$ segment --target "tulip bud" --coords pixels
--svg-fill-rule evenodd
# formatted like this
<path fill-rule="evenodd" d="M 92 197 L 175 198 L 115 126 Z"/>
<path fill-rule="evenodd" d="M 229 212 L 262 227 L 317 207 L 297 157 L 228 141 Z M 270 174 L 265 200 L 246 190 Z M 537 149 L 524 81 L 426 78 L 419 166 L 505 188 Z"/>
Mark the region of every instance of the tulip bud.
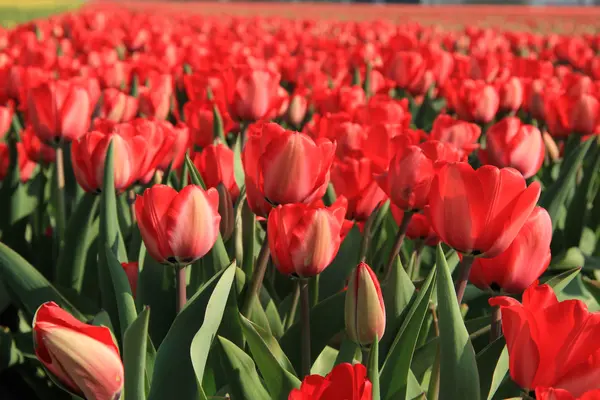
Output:
<path fill-rule="evenodd" d="M 345 301 L 345 319 L 346 331 L 350 339 L 359 344 L 364 345 L 368 345 L 372 343 L 376 336 L 379 340 L 384 335 L 386 320 L 385 308 L 379 282 L 375 274 L 366 263 L 361 262 L 353 272 L 349 283 Z"/>
<path fill-rule="evenodd" d="M 231 196 L 228 190 L 221 181 L 216 188 L 219 195 L 219 203 L 218 212 L 221 217 L 220 225 L 219 227 L 221 235 L 224 241 L 227 241 L 231 236 L 233 234 L 235 218 L 232 200 Z"/>
<path fill-rule="evenodd" d="M 83 324 L 51 301 L 42 305 L 36 313 L 33 323 L 34 340 L 36 356 L 40 361 L 65 387 L 81 397 L 91 400 L 112 400 L 118 398 L 123 389 L 124 379 L 124 371 L 117 347 L 108 328 Z"/>

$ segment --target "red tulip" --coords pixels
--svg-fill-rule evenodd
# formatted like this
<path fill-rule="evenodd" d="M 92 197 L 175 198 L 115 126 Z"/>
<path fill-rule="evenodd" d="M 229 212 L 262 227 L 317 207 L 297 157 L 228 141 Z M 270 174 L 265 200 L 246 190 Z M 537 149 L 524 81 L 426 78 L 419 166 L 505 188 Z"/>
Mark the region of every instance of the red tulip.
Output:
<path fill-rule="evenodd" d="M 28 125 L 21 133 L 21 141 L 28 158 L 37 163 L 50 164 L 55 161 L 56 153 L 54 148 L 42 142 L 35 133 L 32 126 Z"/>
<path fill-rule="evenodd" d="M 479 157 L 483 164 L 490 164 L 501 168 L 506 167 L 512 167 L 519 171 L 525 178 L 529 178 L 535 175 L 539 170 L 543 163 L 545 155 L 545 146 L 541 133 L 535 126 L 523 124 L 519 118 L 515 117 L 507 117 L 490 127 L 486 134 L 486 149 L 480 150 Z"/>
<path fill-rule="evenodd" d="M 139 274 L 139 266 L 138 262 L 130 262 L 128 263 L 121 263 L 122 266 L 127 276 L 133 296 L 135 297 L 137 292 L 137 285 Z"/>
<path fill-rule="evenodd" d="M 361 221 L 365 221 L 379 204 L 385 200 L 386 196 L 373 177 L 373 173 L 380 173 L 381 171 L 372 161 L 367 158 L 356 159 L 347 157 L 342 160 L 335 160 L 331 169 L 331 181 L 335 190 L 336 195 L 345 197 L 348 201 L 348 205 L 346 218 Z"/>
<path fill-rule="evenodd" d="M 258 215 L 264 214 L 265 209 L 260 203 L 265 197 L 271 204 L 310 203 L 321 198 L 324 194 L 329 181 L 330 167 L 333 161 L 336 145 L 328 140 L 323 139 L 315 141 L 305 134 L 286 130 L 274 123 L 266 123 L 250 127 L 248 131 L 248 140 L 244 148 L 242 159 L 245 173 L 249 204 L 252 210 Z"/>
<path fill-rule="evenodd" d="M 28 181 L 36 168 L 36 163 L 29 158 L 22 143 L 18 142 L 16 145 L 18 165 L 21 183 L 24 183 Z M 10 149 L 6 142 L 0 142 L 0 181 L 3 181 L 7 176 L 10 166 Z"/>
<path fill-rule="evenodd" d="M 338 251 L 344 233 L 344 217 L 346 213 L 346 200 L 341 196 L 333 205 L 328 208 L 317 205 L 293 204 L 280 205 L 272 210 L 268 216 L 267 229 L 268 242 L 274 264 L 282 274 L 299 276 L 304 278 L 318 275 L 332 262 Z"/>
<path fill-rule="evenodd" d="M 372 385 L 368 378 L 365 366 L 361 364 L 357 364 L 341 363 L 334 367 L 330 373 L 325 377 L 317 375 L 312 375 L 305 377 L 301 385 L 300 389 L 293 389 L 289 395 L 288 400 L 372 400 Z"/>
<path fill-rule="evenodd" d="M 600 313 L 589 313 L 586 304 L 579 300 L 567 300 L 560 303 L 550 286 L 535 283 L 524 292 L 522 304 L 512 298 L 503 296 L 489 299 L 490 306 L 500 306 L 502 317 L 502 328 L 507 344 L 509 356 L 509 369 L 512 380 L 524 389 L 531 390 L 546 388 L 562 389 L 576 399 L 588 391 L 600 389 L 600 341 L 594 339 L 600 336 Z"/>
<path fill-rule="evenodd" d="M 536 400 L 596 400 L 600 399 L 600 389 L 590 390 L 578 397 L 574 396 L 566 390 L 562 389 L 546 388 L 538 388 L 535 392 L 536 396 Z"/>
<path fill-rule="evenodd" d="M 98 117 L 107 119 L 114 122 L 126 122 L 132 120 L 136 115 L 138 111 L 138 99 L 132 96 L 130 96 L 114 88 L 107 88 L 102 93 L 102 105 Z"/>
<path fill-rule="evenodd" d="M 234 166 L 234 152 L 224 144 L 221 143 L 217 144 L 212 144 L 204 148 L 201 152 L 194 155 L 193 161 L 202 177 L 204 182 L 208 188 L 216 188 L 220 182 L 226 187 L 234 201 L 239 195 L 240 191 L 235 179 Z"/>
<path fill-rule="evenodd" d="M 569 124 L 573 132 L 582 135 L 590 135 L 598 132 L 598 128 L 600 124 L 600 102 L 594 96 L 587 94 L 583 94 L 574 102 L 570 117 Z"/>
<path fill-rule="evenodd" d="M 555 137 L 566 137 L 572 133 L 572 128 L 570 124 L 570 118 L 573 106 L 573 99 L 565 94 L 560 95 L 560 94 L 549 93 L 544 99 L 544 111 L 545 121 L 548 128 L 548 132 Z"/>
<path fill-rule="evenodd" d="M 440 241 L 435 232 L 432 228 L 429 219 L 424 214 L 418 213 L 414 213 L 411 218 L 406 231 L 406 236 L 412 240 L 424 240 L 426 245 L 434 246 Z M 400 226 L 404 217 L 404 211 L 393 204 L 390 204 L 390 210 L 397 225 Z"/>
<path fill-rule="evenodd" d="M 492 166 L 484 166 L 475 170 L 467 163 L 450 163 L 441 167 L 433 181 L 429 195 L 429 207 L 427 212 L 433 228 L 442 241 L 461 252 L 466 253 L 482 254 L 486 257 L 495 257 L 508 248 L 531 214 L 540 195 L 540 185 L 536 181 L 527 188 L 524 177 L 517 171 L 511 168 L 499 168 Z"/>
<path fill-rule="evenodd" d="M 48 143 L 70 142 L 79 138 L 87 132 L 89 126 L 92 109 L 88 92 L 82 87 L 67 81 L 49 81 L 29 90 L 28 97 L 28 115 L 36 133 L 43 142 Z"/>
<path fill-rule="evenodd" d="M 511 244 L 504 252 L 493 258 L 476 258 L 472 266 L 469 279 L 474 285 L 483 290 L 489 289 L 517 294 L 522 292 L 534 282 L 547 268 L 551 260 L 550 245 L 552 237 L 552 223 L 549 215 L 546 210 L 540 207 L 536 207 L 531 214 Z"/>
<path fill-rule="evenodd" d="M 487 123 L 493 120 L 499 108 L 499 98 L 497 90 L 492 86 L 481 81 L 466 80 L 462 82 L 457 94 L 457 98 L 456 111 L 460 119 L 482 123 Z"/>
<path fill-rule="evenodd" d="M 7 106 L 0 106 L 0 138 L 2 138 L 7 134 L 10 129 L 14 112 L 12 104 L 9 103 Z"/>
<path fill-rule="evenodd" d="M 427 69 L 427 64 L 420 53 L 413 51 L 402 51 L 396 53 L 389 63 L 387 76 L 396 83 L 396 86 L 409 92 L 413 95 L 424 95 L 433 83 L 433 73 Z"/>
<path fill-rule="evenodd" d="M 273 72 L 267 69 L 262 69 L 246 67 L 244 68 L 239 68 L 226 75 L 225 81 L 229 110 L 230 114 L 234 119 L 248 121 L 256 121 L 262 119 L 274 110 L 278 110 L 280 106 L 280 99 L 278 95 L 278 91 L 280 78 L 279 74 Z"/>
<path fill-rule="evenodd" d="M 151 87 L 141 86 L 139 92 L 139 109 L 140 113 L 147 117 L 153 117 L 160 120 L 166 119 L 169 113 L 171 106 L 171 99 L 173 92 L 173 88 L 172 77 L 169 75 L 163 75 L 154 81 Z"/>
<path fill-rule="evenodd" d="M 455 119 L 446 114 L 441 114 L 436 117 L 433 123 L 432 129 L 429 138 L 433 140 L 450 143 L 456 147 L 463 150 L 466 154 L 470 154 L 474 150 L 480 147 L 477 142 L 481 133 L 481 128 L 476 124 L 467 122 L 459 119 Z"/>
<path fill-rule="evenodd" d="M 34 340 L 36 356 L 45 367 L 49 371 L 68 389 L 79 396 L 87 399 L 104 400 L 111 400 L 119 397 L 123 389 L 124 379 L 124 370 L 120 357 L 118 348 L 113 339 L 111 332 L 107 327 L 84 324 L 62 309 L 53 302 L 48 302 L 39 307 L 35 315 L 33 323 Z"/>
<path fill-rule="evenodd" d="M 77 182 L 87 193 L 101 193 L 103 183 L 106 152 L 111 141 L 113 142 L 114 156 L 114 179 L 116 192 L 123 192 L 139 178 L 140 167 L 143 155 L 139 150 L 148 144 L 141 138 L 129 138 L 113 133 L 107 134 L 100 131 L 92 131 L 72 143 L 71 150 L 73 169 Z"/>
<path fill-rule="evenodd" d="M 175 189 L 165 185 L 155 185 L 144 191 L 143 195 L 138 195 L 135 204 L 135 211 L 141 235 L 149 254 L 158 262 L 166 264 L 185 266 L 204 256 L 213 246 L 219 234 L 219 225 L 221 217 L 218 213 L 218 206 L 219 198 L 217 190 L 213 188 L 204 191 L 201 187 L 194 185 L 188 185 L 178 193 Z"/>
<path fill-rule="evenodd" d="M 370 345 L 376 339 L 381 339 L 385 331 L 386 323 L 386 314 L 380 284 L 375 274 L 369 266 L 362 261 L 355 269 L 351 275 L 345 300 L 345 320 L 346 332 L 351 340 L 360 345 Z"/>
<path fill-rule="evenodd" d="M 501 85 L 499 90 L 500 104 L 499 108 L 502 110 L 515 112 L 519 110 L 524 100 L 524 89 L 523 84 L 520 78 L 516 77 L 511 77 Z"/>
<path fill-rule="evenodd" d="M 195 100 L 186 103 L 183 110 L 186 123 L 189 126 L 192 142 L 196 147 L 203 148 L 209 146 L 214 141 L 214 129 L 213 125 L 214 121 L 213 108 L 213 104 L 209 102 Z M 228 113 L 220 109 L 219 110 L 223 124 L 224 133 L 226 134 L 233 129 L 234 123 Z"/>
<path fill-rule="evenodd" d="M 391 161 L 388 171 L 375 176 L 375 180 L 388 196 L 393 204 L 406 211 L 419 210 L 427 206 L 430 187 L 435 174 L 434 165 L 436 161 L 461 161 L 462 155 L 450 144 L 434 141 L 430 141 L 417 146 L 409 146 L 401 149 Z"/>
<path fill-rule="evenodd" d="M 296 89 L 292 95 L 290 101 L 289 106 L 287 109 L 287 119 L 293 126 L 298 127 L 301 125 L 306 115 L 308 108 L 308 101 L 307 97 L 308 93 L 306 90 Z"/>
<path fill-rule="evenodd" d="M 409 128 L 412 116 L 409 111 L 408 99 L 396 100 L 391 98 L 385 94 L 380 94 L 371 97 L 365 105 L 359 106 L 355 109 L 354 114 L 355 122 L 365 125 L 370 125 L 375 123 L 384 124 L 396 124 L 400 125 L 404 128 Z"/>
<path fill-rule="evenodd" d="M 165 134 L 170 139 L 166 139 L 167 142 L 172 143 L 167 149 L 166 153 L 156 168 L 166 172 L 170 164 L 173 170 L 179 169 L 182 165 L 184 161 L 186 152 L 188 150 L 190 141 L 190 136 L 188 127 L 182 123 L 178 123 L 175 127 L 168 121 L 161 120 L 155 122 L 161 127 Z"/>

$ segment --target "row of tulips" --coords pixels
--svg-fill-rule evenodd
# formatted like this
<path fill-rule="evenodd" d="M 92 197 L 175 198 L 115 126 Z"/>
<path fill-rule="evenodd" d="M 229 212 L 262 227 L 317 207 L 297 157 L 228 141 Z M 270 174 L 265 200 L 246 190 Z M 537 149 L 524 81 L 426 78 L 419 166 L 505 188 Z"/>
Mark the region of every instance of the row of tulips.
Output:
<path fill-rule="evenodd" d="M 599 41 L 597 36 L 544 35 L 468 27 L 461 31 L 379 21 L 358 23 L 254 18 L 217 18 L 128 11 L 98 6 L 0 31 L 0 205 L 0 313 L 0 379 L 18 398 L 161 399 L 308 400 L 487 399 L 590 400 L 600 398 L 600 315 L 588 310 L 599 310 L 600 164 Z"/>

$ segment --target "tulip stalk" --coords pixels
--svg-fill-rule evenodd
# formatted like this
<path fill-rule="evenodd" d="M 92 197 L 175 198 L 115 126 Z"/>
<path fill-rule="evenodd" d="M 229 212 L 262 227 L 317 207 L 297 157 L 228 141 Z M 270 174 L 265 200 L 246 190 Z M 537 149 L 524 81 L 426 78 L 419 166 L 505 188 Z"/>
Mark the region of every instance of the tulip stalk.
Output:
<path fill-rule="evenodd" d="M 186 271 L 186 266 L 176 266 L 176 291 L 177 295 L 176 304 L 176 313 L 179 314 L 184 307 L 187 301 Z"/>
<path fill-rule="evenodd" d="M 457 298 L 458 304 L 460 305 L 464 296 L 471 268 L 475 258 L 473 255 L 464 255 L 463 258 L 458 267 L 459 269 L 459 275 L 455 287 Z"/>
<path fill-rule="evenodd" d="M 361 262 L 365 262 L 367 253 L 370 244 L 371 234 L 372 228 L 375 220 L 378 213 L 378 209 L 375 209 L 366 221 L 363 230 L 363 235 L 361 243 L 360 251 L 359 255 L 360 255 L 359 259 Z"/>
<path fill-rule="evenodd" d="M 242 315 L 247 318 L 250 318 L 253 302 L 260 291 L 265 274 L 270 255 L 270 251 L 267 237 L 266 234 L 253 270 L 250 284 L 247 290 L 242 310 Z"/>
<path fill-rule="evenodd" d="M 64 242 L 66 225 L 65 190 L 64 158 L 64 150 L 61 144 L 56 147 L 56 169 L 55 173 L 56 185 L 56 224 L 58 236 L 60 243 Z"/>
<path fill-rule="evenodd" d="M 303 377 L 310 375 L 311 362 L 311 358 L 310 313 L 310 300 L 308 280 L 304 279 L 300 281 L 300 295 L 301 317 L 302 343 L 301 341 L 302 351 L 302 368 L 301 372 Z"/>
<path fill-rule="evenodd" d="M 401 249 L 406 233 L 409 224 L 412 217 L 413 213 L 412 211 L 405 211 L 403 218 L 401 222 L 396 236 L 394 245 L 390 253 L 386 264 L 384 270 L 384 281 L 388 280 L 391 273 L 395 258 L 399 253 Z"/>
<path fill-rule="evenodd" d="M 502 329 L 501 310 L 499 306 L 492 306 L 491 323 L 490 338 L 490 342 L 494 341 L 500 337 L 502 333 Z"/>
<path fill-rule="evenodd" d="M 297 310 L 300 296 L 300 283 L 296 282 L 291 304 L 289 313 L 285 321 L 284 331 L 287 331 L 294 323 Z"/>
<path fill-rule="evenodd" d="M 427 398 L 432 400 L 436 400 L 439 398 L 440 376 L 440 349 L 439 345 L 438 345 L 434 362 L 432 370 L 427 394 Z M 430 310 L 432 314 L 433 323 L 434 331 L 437 338 L 440 334 L 439 323 L 436 306 L 432 303 L 430 306 Z"/>
<path fill-rule="evenodd" d="M 422 252 L 425 246 L 425 241 L 421 239 L 415 241 L 414 248 L 407 273 L 413 282 L 418 279 L 420 274 L 420 270 L 421 258 Z"/>

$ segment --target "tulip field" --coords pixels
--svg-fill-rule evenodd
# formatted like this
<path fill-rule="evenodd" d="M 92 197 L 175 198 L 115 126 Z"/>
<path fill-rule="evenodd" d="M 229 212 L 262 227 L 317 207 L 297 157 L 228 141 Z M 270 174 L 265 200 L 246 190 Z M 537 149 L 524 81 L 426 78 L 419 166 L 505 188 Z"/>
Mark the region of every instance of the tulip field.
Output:
<path fill-rule="evenodd" d="M 0 28 L 0 400 L 218 400 L 495 400 L 499 399 L 600 400 L 600 10 L 571 8 L 417 7 L 318 4 L 97 2 L 73 11 Z"/>

